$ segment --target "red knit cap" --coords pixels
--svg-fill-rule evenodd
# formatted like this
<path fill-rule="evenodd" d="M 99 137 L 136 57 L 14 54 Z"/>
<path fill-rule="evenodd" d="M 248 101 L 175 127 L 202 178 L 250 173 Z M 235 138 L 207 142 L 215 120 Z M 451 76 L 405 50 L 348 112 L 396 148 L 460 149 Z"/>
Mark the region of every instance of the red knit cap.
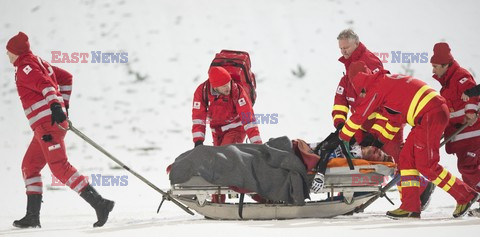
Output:
<path fill-rule="evenodd" d="M 436 64 L 447 64 L 452 63 L 454 59 L 451 53 L 451 49 L 450 49 L 448 44 L 443 42 L 435 44 L 435 45 L 433 49 L 434 53 L 432 57 L 431 58 L 430 62 Z"/>
<path fill-rule="evenodd" d="M 364 61 L 358 61 L 351 63 L 348 69 L 348 77 L 352 82 L 353 80 L 353 78 L 360 72 L 371 74 L 371 70 L 367 67 Z"/>
<path fill-rule="evenodd" d="M 209 81 L 212 87 L 214 88 L 222 86 L 230 82 L 231 78 L 231 77 L 227 70 L 222 67 L 211 67 L 208 73 L 209 75 Z"/>
<path fill-rule="evenodd" d="M 24 33 L 23 32 L 19 32 L 19 33 L 10 39 L 7 44 L 6 47 L 8 51 L 16 55 L 21 55 L 30 52 L 30 45 L 28 40 L 28 36 Z"/>
<path fill-rule="evenodd" d="M 372 74 L 371 70 L 366 66 L 365 62 L 361 61 L 356 61 L 358 62 L 354 62 L 349 66 L 348 71 L 348 76 L 354 88 L 354 89 L 358 96 L 364 88 L 369 84 L 370 80 L 367 80 L 367 75 L 365 74 Z"/>

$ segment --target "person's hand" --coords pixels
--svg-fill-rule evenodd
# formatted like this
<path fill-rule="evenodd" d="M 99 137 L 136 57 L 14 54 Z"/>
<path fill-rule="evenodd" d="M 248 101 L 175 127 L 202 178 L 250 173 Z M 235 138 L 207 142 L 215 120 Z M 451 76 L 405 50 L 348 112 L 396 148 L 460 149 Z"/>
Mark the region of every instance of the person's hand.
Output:
<path fill-rule="evenodd" d="M 476 113 L 466 113 L 465 116 L 464 120 L 464 124 L 467 123 L 469 127 L 470 126 L 471 126 L 477 121 L 478 117 Z"/>
<path fill-rule="evenodd" d="M 195 141 L 194 147 L 200 146 L 204 144 L 202 143 L 205 142 L 201 140 L 196 142 Z"/>
<path fill-rule="evenodd" d="M 320 192 L 324 187 L 324 175 L 321 173 L 316 173 L 316 174 L 312 183 L 311 192 L 316 193 Z"/>
<path fill-rule="evenodd" d="M 361 142 L 359 144 L 360 146 L 365 147 L 370 146 L 374 146 L 378 148 L 382 148 L 384 144 L 376 138 L 375 137 L 375 136 L 370 133 L 366 133 L 363 138 Z"/>
<path fill-rule="evenodd" d="M 50 107 L 51 111 L 51 124 L 53 127 L 54 123 L 55 123 L 59 124 L 65 121 L 67 117 L 63 111 L 61 105 L 58 103 L 52 103 Z"/>
<path fill-rule="evenodd" d="M 465 102 L 467 102 L 470 98 L 471 97 L 467 96 L 464 92 L 461 97 L 461 99 Z"/>

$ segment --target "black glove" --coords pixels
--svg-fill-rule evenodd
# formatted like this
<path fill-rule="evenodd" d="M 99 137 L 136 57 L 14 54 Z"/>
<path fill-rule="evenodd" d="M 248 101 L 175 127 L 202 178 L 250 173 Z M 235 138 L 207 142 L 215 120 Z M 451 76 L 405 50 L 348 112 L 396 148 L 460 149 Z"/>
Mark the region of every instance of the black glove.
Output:
<path fill-rule="evenodd" d="M 336 127 L 336 133 L 338 134 L 341 129 L 343 128 L 344 124 L 345 123 L 339 123 Z"/>
<path fill-rule="evenodd" d="M 381 149 L 382 148 L 384 144 L 376 138 L 370 133 L 365 133 L 362 140 L 359 145 L 363 147 L 370 146 L 374 146 Z"/>
<path fill-rule="evenodd" d="M 205 142 L 200 140 L 196 142 L 195 143 L 194 147 L 196 147 L 204 144 L 202 143 Z"/>
<path fill-rule="evenodd" d="M 67 117 L 66 116 L 62 109 L 61 105 L 58 103 L 53 103 L 50 105 L 51 113 L 51 124 L 53 127 L 54 123 L 58 123 L 59 124 L 65 121 Z"/>

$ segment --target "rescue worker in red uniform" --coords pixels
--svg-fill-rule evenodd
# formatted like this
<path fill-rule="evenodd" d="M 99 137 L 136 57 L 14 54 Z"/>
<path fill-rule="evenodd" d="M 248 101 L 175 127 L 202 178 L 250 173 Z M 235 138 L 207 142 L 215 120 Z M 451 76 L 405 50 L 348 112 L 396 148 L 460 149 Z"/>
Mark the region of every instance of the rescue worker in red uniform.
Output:
<path fill-rule="evenodd" d="M 22 166 L 23 177 L 25 182 L 27 198 L 27 212 L 24 218 L 14 221 L 13 225 L 20 228 L 41 227 L 39 218 L 43 192 L 42 188 L 43 184 L 40 172 L 47 163 L 53 175 L 76 192 L 94 208 L 98 219 L 94 227 L 103 226 L 107 221 L 109 213 L 113 208 L 115 202 L 102 198 L 95 190 L 84 176 L 80 175 L 76 168 L 71 165 L 68 161 L 64 139 L 66 132 L 56 125 L 67 126 L 65 110 L 69 105 L 69 101 L 72 88 L 72 75 L 66 71 L 51 65 L 39 57 L 32 54 L 27 35 L 20 31 L 16 36 L 12 37 L 7 44 L 7 54 L 11 63 L 15 66 L 15 73 L 17 90 L 26 116 L 33 131 L 34 135 L 23 159 Z"/>
<path fill-rule="evenodd" d="M 227 70 L 221 67 L 211 67 L 208 73 L 210 78 L 205 82 L 199 85 L 194 94 L 192 112 L 192 133 L 195 146 L 203 145 L 205 139 L 206 123 L 209 122 L 212 133 L 214 146 L 219 146 L 238 143 L 243 143 L 247 135 L 251 143 L 258 144 L 262 144 L 262 140 L 256 123 L 251 101 L 249 97 L 242 87 L 233 81 Z M 225 202 L 225 195 L 212 195 L 212 202 L 221 203 Z"/>
<path fill-rule="evenodd" d="M 362 147 L 373 146 L 380 148 L 387 154 L 393 157 L 395 162 L 398 163 L 401 149 L 403 145 L 403 131 L 404 123 L 397 126 L 393 126 L 384 115 L 386 112 L 380 108 L 372 112 L 355 135 L 355 139 Z M 381 60 L 370 51 L 360 42 L 357 34 L 350 29 L 341 32 L 337 38 L 342 55 L 338 60 L 344 64 L 346 72 L 352 62 L 363 61 L 372 72 L 384 70 Z M 335 96 L 332 114 L 334 125 L 337 131 L 342 128 L 345 123 L 349 110 L 353 113 L 358 105 L 360 99 L 354 90 L 349 76 L 344 74 L 339 83 Z M 422 211 L 428 206 L 431 196 L 436 186 L 425 180 L 422 184 L 421 189 L 421 193 Z M 398 189 L 401 194 L 401 187 Z"/>
<path fill-rule="evenodd" d="M 202 145 L 205 139 L 206 121 L 209 121 L 213 139 L 214 145 L 218 146 L 239 143 L 243 143 L 247 135 L 251 143 L 258 144 L 262 144 L 262 140 L 260 136 L 259 130 L 255 122 L 255 118 L 251 100 L 242 87 L 231 80 L 231 76 L 226 69 L 219 67 L 211 67 L 209 71 L 209 80 L 198 86 L 195 92 L 193 100 L 192 117 L 192 133 L 195 146 Z"/>
<path fill-rule="evenodd" d="M 421 206 L 419 198 L 420 194 L 419 190 L 420 182 L 419 175 L 422 174 L 436 185 L 446 191 L 458 202 L 453 214 L 455 218 L 465 215 L 472 204 L 477 201 L 480 197 L 477 193 L 461 180 L 455 177 L 438 163 L 440 158 L 439 154 L 440 140 L 449 120 L 449 111 L 444 98 L 423 82 L 410 76 L 400 75 L 389 75 L 387 71 L 382 71 L 372 74 L 364 62 L 360 61 L 352 64 L 349 69 L 349 73 L 354 89 L 362 99 L 356 110 L 339 133 L 340 140 L 349 141 L 364 121 L 368 119 L 368 115 L 380 107 L 388 111 L 388 120 L 397 125 L 408 123 L 413 127 L 401 151 L 398 167 L 400 171 L 402 191 L 401 199 L 402 205 L 398 209 L 387 212 L 387 216 L 394 218 L 420 218 Z"/>
<path fill-rule="evenodd" d="M 458 169 L 462 176 L 462 180 L 473 189 L 480 193 L 480 122 L 477 118 L 479 100 L 478 96 L 470 97 L 466 101 L 462 100 L 462 94 L 470 88 L 474 87 L 476 83 L 472 75 L 466 69 L 462 68 L 452 56 L 449 44 L 441 42 L 434 45 L 434 53 L 431 59 L 433 76 L 442 86 L 440 93 L 446 100 L 450 113 L 450 119 L 445 131 L 445 137 L 449 137 L 460 127 L 467 122 L 470 125 L 453 138 L 450 142 L 446 143 L 446 151 L 449 155 L 455 153 L 458 159 L 457 164 Z"/>
<path fill-rule="evenodd" d="M 357 142 L 363 146 L 375 145 L 383 150 L 388 154 L 392 156 L 397 160 L 403 140 L 403 126 L 397 127 L 391 126 L 383 115 L 384 111 L 379 110 L 372 113 L 362 126 L 362 129 L 355 136 Z M 380 59 L 371 52 L 360 42 L 357 34 L 349 29 L 341 32 L 337 38 L 342 55 L 338 60 L 344 64 L 346 71 L 352 63 L 358 61 L 363 61 L 371 71 L 376 72 L 384 69 Z M 354 112 L 359 100 L 358 96 L 353 89 L 350 78 L 345 74 L 341 79 L 337 88 L 334 100 L 334 105 L 332 114 L 334 125 L 337 129 L 341 129 L 347 119 L 348 111 Z M 379 134 L 388 139 L 381 142 L 378 138 Z M 395 132 L 397 136 L 392 136 Z"/>

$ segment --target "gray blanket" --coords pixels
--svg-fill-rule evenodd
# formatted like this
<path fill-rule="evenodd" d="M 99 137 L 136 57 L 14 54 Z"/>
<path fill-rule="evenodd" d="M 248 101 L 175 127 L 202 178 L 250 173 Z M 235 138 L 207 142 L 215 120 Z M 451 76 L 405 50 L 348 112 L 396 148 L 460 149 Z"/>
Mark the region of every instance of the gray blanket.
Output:
<path fill-rule="evenodd" d="M 283 201 L 289 204 L 300 205 L 305 205 L 305 198 L 309 198 L 309 191 L 306 183 L 307 177 L 305 166 L 292 150 L 292 144 L 290 139 L 286 136 L 273 139 L 266 143 L 261 145 L 251 144 L 237 144 L 218 147 L 206 146 L 199 146 L 180 155 L 173 164 L 170 174 L 170 178 L 171 184 L 179 184 L 187 181 L 193 176 L 200 176 L 210 183 L 223 186 L 233 186 L 256 192 L 263 197 L 269 200 L 278 201 Z"/>

